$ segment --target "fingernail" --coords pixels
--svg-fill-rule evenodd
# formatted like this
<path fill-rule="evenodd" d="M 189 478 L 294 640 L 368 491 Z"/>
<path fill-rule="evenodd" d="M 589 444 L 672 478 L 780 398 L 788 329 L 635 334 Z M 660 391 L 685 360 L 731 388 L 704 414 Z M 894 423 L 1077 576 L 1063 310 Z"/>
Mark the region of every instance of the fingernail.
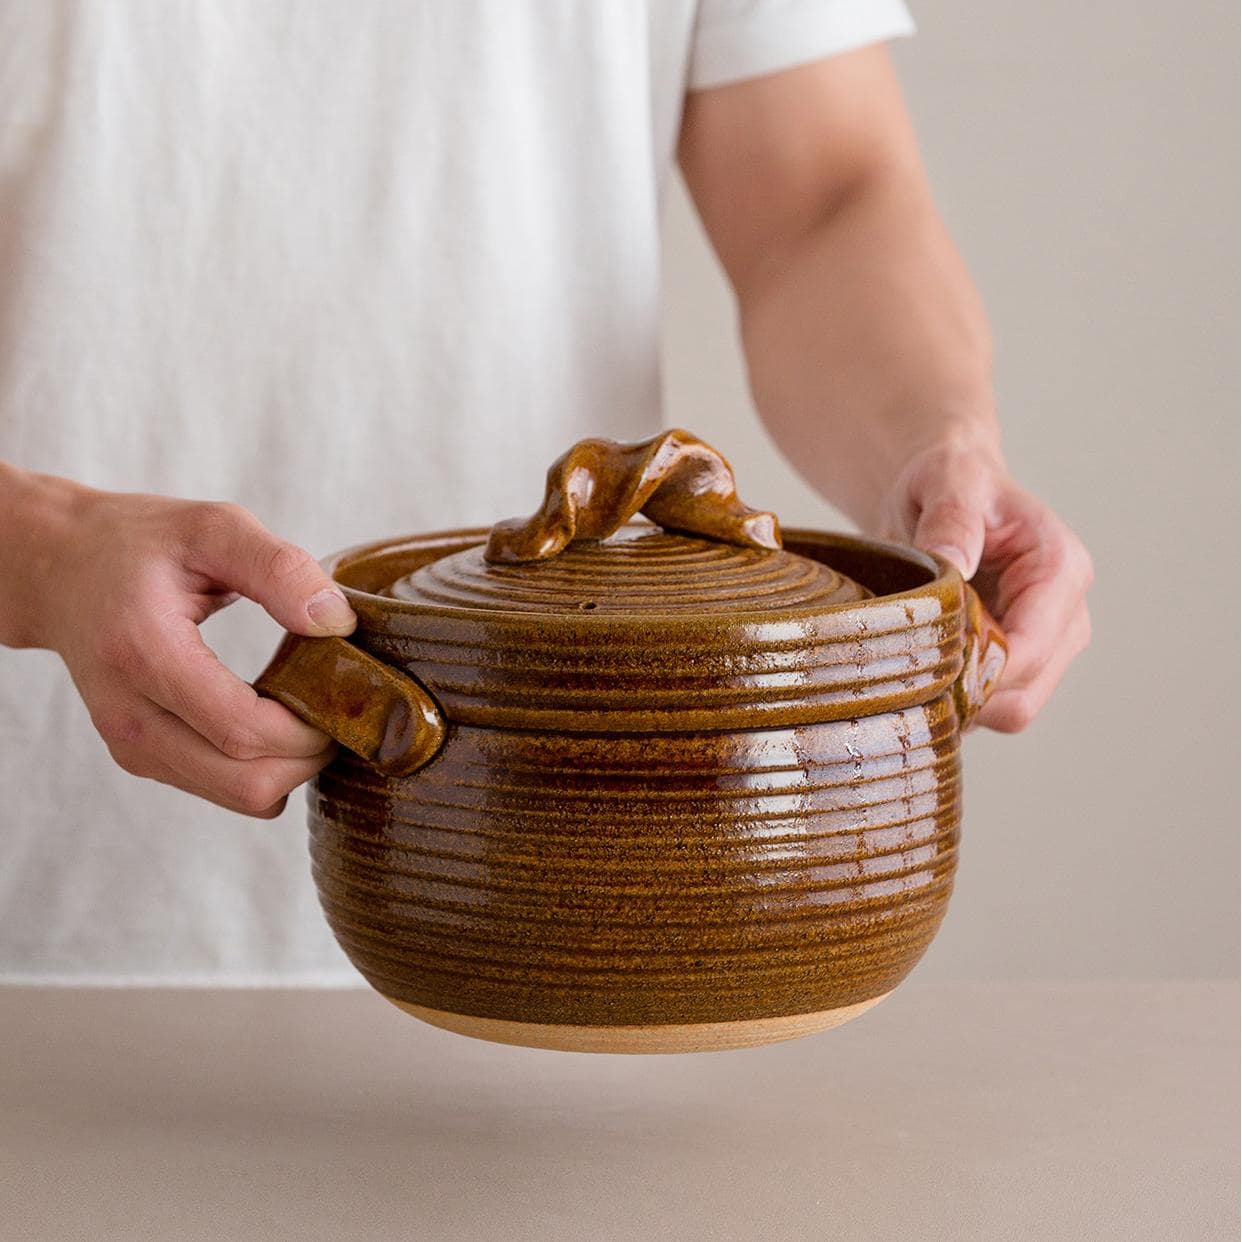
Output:
<path fill-rule="evenodd" d="M 968 576 L 968 557 L 962 549 L 952 545 L 941 545 L 929 549 L 930 551 L 953 564 L 964 576 Z"/>
<path fill-rule="evenodd" d="M 333 633 L 351 631 L 356 621 L 356 616 L 341 592 L 334 588 L 325 588 L 311 597 L 307 604 L 307 612 L 312 622 L 322 630 Z"/>

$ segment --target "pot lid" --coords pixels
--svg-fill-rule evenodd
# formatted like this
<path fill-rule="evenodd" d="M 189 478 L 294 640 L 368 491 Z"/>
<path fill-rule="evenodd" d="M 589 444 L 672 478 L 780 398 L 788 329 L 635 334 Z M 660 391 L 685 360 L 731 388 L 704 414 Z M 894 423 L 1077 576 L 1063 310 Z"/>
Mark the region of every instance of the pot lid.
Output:
<path fill-rule="evenodd" d="M 789 530 L 784 547 L 776 517 L 741 504 L 725 458 L 685 431 L 671 431 L 640 444 L 584 440 L 553 465 L 539 511 L 492 527 L 436 532 L 349 549 L 327 563 L 360 618 L 354 642 L 422 684 L 451 723 L 523 730 L 632 734 L 772 728 L 850 719 L 928 702 L 954 685 L 964 660 L 963 587 L 957 571 L 913 549 L 819 531 Z"/>
<path fill-rule="evenodd" d="M 427 607 L 558 615 L 614 617 L 679 616 L 785 612 L 867 599 L 872 592 L 822 562 L 783 549 L 776 515 L 747 508 L 737 497 L 730 467 L 721 455 L 688 432 L 676 430 L 641 444 L 625 445 L 605 440 L 580 441 L 550 468 L 543 505 L 530 518 L 505 520 L 493 528 L 485 546 L 474 546 L 434 560 L 392 583 L 385 592 L 390 598 Z M 640 511 L 656 523 L 631 524 L 629 520 Z"/>

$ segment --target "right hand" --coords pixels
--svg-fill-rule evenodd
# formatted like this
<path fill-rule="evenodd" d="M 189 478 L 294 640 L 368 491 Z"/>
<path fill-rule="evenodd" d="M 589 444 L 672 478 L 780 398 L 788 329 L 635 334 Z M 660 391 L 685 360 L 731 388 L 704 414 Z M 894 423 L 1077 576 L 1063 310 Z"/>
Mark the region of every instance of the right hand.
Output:
<path fill-rule="evenodd" d="M 200 636 L 198 624 L 242 595 L 258 603 L 286 630 L 309 636 L 350 634 L 357 621 L 343 596 L 309 553 L 272 535 L 251 513 L 235 505 L 83 490 L 76 501 L 74 519 L 43 563 L 49 570 L 41 595 L 39 644 L 59 652 L 113 758 L 126 772 L 160 781 L 245 815 L 269 819 L 281 813 L 288 793 L 318 772 L 334 754 L 330 739 L 254 689 L 225 667 Z"/>

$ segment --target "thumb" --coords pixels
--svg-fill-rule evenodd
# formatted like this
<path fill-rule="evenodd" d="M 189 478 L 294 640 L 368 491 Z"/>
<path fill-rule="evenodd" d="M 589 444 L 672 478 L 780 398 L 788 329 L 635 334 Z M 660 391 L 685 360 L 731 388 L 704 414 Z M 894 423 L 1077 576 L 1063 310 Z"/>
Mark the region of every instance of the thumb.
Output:
<path fill-rule="evenodd" d="M 933 494 L 924 504 L 916 525 L 913 541 L 919 548 L 938 555 L 958 568 L 964 578 L 970 579 L 977 571 L 984 547 L 986 529 L 982 505 L 974 505 L 957 495 Z"/>
<path fill-rule="evenodd" d="M 259 604 L 273 619 L 293 633 L 309 636 L 346 635 L 354 630 L 357 618 L 340 590 L 309 552 L 274 535 L 246 510 L 236 505 L 207 505 L 187 550 L 187 565 L 226 588 L 236 591 Z"/>

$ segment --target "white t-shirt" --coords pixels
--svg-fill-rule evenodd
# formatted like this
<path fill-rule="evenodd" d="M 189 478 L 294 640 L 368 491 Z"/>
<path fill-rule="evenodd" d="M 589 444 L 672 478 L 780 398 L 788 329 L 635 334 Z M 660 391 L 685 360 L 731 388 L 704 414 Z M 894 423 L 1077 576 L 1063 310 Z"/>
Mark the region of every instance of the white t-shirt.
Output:
<path fill-rule="evenodd" d="M 910 31 L 902 0 L 394 0 L 308 5 L 295 0 L 42 0 L 0 4 L 0 459 L 107 488 L 236 501 L 317 556 L 368 538 L 490 521 L 535 507 L 548 463 L 585 434 L 637 438 L 659 429 L 659 218 L 685 91 L 740 80 Z M 300 793 L 279 822 L 253 822 L 115 768 L 55 655 L 0 650 L 0 978 L 332 981 L 356 978 L 320 918 L 306 860 Z M 234 669 L 253 677 L 277 642 L 279 628 L 244 602 L 210 620 L 204 634 Z"/>

